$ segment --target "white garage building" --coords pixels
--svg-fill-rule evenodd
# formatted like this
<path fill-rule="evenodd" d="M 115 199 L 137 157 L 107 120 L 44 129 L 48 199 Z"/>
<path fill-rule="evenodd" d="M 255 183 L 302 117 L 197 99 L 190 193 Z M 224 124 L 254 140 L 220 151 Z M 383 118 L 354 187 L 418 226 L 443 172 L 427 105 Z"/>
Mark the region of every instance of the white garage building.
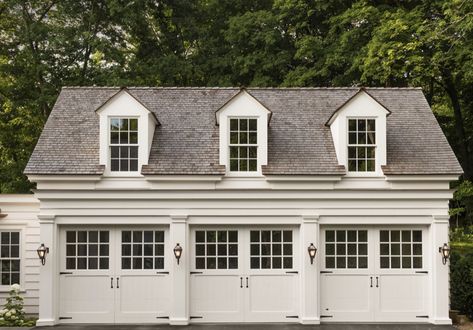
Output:
<path fill-rule="evenodd" d="M 449 185 L 462 171 L 420 89 L 296 88 L 109 88 L 69 87 L 62 90 L 25 171 L 31 181 L 38 183 L 35 192 L 39 207 L 40 242 L 50 249 L 43 265 L 39 266 L 39 326 L 61 323 L 168 323 L 174 325 L 221 322 L 278 322 L 316 324 L 323 322 L 424 322 L 449 325 L 448 269 L 439 250 L 448 240 L 448 202 L 452 195 Z M 317 248 L 313 260 L 308 250 Z M 28 272 L 20 278 L 28 283 Z"/>

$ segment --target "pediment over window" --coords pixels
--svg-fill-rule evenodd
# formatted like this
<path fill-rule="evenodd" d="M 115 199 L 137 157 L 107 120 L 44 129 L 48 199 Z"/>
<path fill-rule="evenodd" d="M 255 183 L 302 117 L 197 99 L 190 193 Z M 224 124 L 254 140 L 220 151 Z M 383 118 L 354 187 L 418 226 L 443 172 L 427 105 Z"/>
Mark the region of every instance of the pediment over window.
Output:
<path fill-rule="evenodd" d="M 100 164 L 105 166 L 105 175 L 114 176 L 127 176 L 140 175 L 142 165 L 147 165 L 151 148 L 155 127 L 160 124 L 154 113 L 148 109 L 135 97 L 125 88 L 123 88 L 98 108 L 95 111 L 99 115 L 100 127 Z"/>
<path fill-rule="evenodd" d="M 267 151 L 268 127 L 272 112 L 243 88 L 238 93 L 225 103 L 221 108 L 216 111 L 216 122 L 219 127 L 219 155 L 220 165 L 225 165 L 227 175 L 234 176 L 258 176 L 262 175 L 262 170 L 261 166 L 267 164 Z"/>
<path fill-rule="evenodd" d="M 386 118 L 391 112 L 382 104 L 365 90 L 363 87 L 333 112 L 326 125 L 330 127 L 335 148 L 339 165 L 345 166 L 349 176 L 379 176 L 383 175 L 382 168 L 387 163 Z"/>

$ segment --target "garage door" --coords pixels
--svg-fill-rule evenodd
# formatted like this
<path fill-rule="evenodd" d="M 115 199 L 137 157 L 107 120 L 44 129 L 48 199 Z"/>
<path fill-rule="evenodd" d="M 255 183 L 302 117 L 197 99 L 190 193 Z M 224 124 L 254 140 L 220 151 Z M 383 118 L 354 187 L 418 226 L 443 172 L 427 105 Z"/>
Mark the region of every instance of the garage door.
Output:
<path fill-rule="evenodd" d="M 426 260 L 424 255 L 426 236 L 426 230 L 419 228 L 326 228 L 321 231 L 323 252 L 321 270 L 321 321 L 348 322 L 358 321 L 363 322 L 422 322 L 428 318 L 428 273 L 426 269 Z"/>
<path fill-rule="evenodd" d="M 170 287 L 167 262 L 169 258 L 165 256 L 167 237 L 167 230 L 156 228 L 71 228 L 63 229 L 60 234 L 61 257 L 60 268 L 60 323 L 158 323 L 169 315 L 168 310 L 170 299 Z"/>
<path fill-rule="evenodd" d="M 289 322 L 298 320 L 299 272 L 299 266 L 296 252 L 298 247 L 296 230 L 291 228 L 197 228 L 191 231 L 193 249 L 191 279 L 191 321 L 196 322 Z"/>

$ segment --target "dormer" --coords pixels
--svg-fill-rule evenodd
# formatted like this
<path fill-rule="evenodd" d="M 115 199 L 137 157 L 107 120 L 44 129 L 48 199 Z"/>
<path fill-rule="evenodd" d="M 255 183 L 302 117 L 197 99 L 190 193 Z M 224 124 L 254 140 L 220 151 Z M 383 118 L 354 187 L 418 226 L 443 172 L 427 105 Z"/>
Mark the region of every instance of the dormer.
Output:
<path fill-rule="evenodd" d="M 268 127 L 271 116 L 271 111 L 244 89 L 242 89 L 218 110 L 216 112 L 216 121 L 219 128 L 219 158 L 220 164 L 226 166 L 226 176 L 242 177 L 262 176 L 262 165 L 267 165 L 267 151 Z"/>
<path fill-rule="evenodd" d="M 387 159 L 386 124 L 386 118 L 391 112 L 383 105 L 373 97 L 363 88 L 362 88 L 334 112 L 325 125 L 330 127 L 339 165 L 344 165 L 347 171 L 347 176 L 383 176 L 382 166 L 386 164 Z"/>
<path fill-rule="evenodd" d="M 127 177 L 128 176 L 140 176 L 141 167 L 148 164 L 150 151 L 155 128 L 159 123 L 154 113 L 148 109 L 125 88 L 124 87 L 96 110 L 99 117 L 100 125 L 100 164 L 105 166 L 104 175 L 109 176 Z"/>

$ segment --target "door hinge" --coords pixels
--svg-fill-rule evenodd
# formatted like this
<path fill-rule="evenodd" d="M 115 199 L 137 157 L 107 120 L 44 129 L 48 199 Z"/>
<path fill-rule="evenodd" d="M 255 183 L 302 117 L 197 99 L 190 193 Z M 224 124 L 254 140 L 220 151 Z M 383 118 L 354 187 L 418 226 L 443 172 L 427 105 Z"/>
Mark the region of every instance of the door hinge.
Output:
<path fill-rule="evenodd" d="M 72 272 L 60 272 L 59 275 L 71 275 L 74 273 Z"/>
<path fill-rule="evenodd" d="M 157 316 L 159 317 L 155 317 L 158 319 L 169 319 L 169 316 Z"/>
<path fill-rule="evenodd" d="M 286 271 L 286 274 L 298 274 L 298 271 Z"/>
<path fill-rule="evenodd" d="M 320 315 L 320 318 L 333 318 L 333 316 L 331 315 Z"/>
<path fill-rule="evenodd" d="M 324 274 L 333 273 L 333 271 L 320 271 L 321 274 Z"/>
<path fill-rule="evenodd" d="M 203 274 L 203 272 L 195 271 L 191 271 L 190 273 L 191 275 L 198 274 Z"/>
<path fill-rule="evenodd" d="M 59 317 L 59 320 L 67 320 L 72 319 L 72 317 Z"/>
<path fill-rule="evenodd" d="M 160 271 L 156 272 L 156 274 L 169 274 L 169 272 L 167 271 Z"/>
<path fill-rule="evenodd" d="M 428 274 L 428 271 L 415 271 L 415 273 L 420 274 Z"/>
<path fill-rule="evenodd" d="M 289 315 L 291 316 L 286 316 L 286 318 L 299 318 L 299 316 L 295 315 Z"/>
<path fill-rule="evenodd" d="M 190 319 L 201 319 L 204 317 L 202 316 L 190 316 Z"/>
<path fill-rule="evenodd" d="M 429 318 L 429 316 L 427 315 L 419 315 L 421 316 L 416 316 L 416 318 Z"/>

